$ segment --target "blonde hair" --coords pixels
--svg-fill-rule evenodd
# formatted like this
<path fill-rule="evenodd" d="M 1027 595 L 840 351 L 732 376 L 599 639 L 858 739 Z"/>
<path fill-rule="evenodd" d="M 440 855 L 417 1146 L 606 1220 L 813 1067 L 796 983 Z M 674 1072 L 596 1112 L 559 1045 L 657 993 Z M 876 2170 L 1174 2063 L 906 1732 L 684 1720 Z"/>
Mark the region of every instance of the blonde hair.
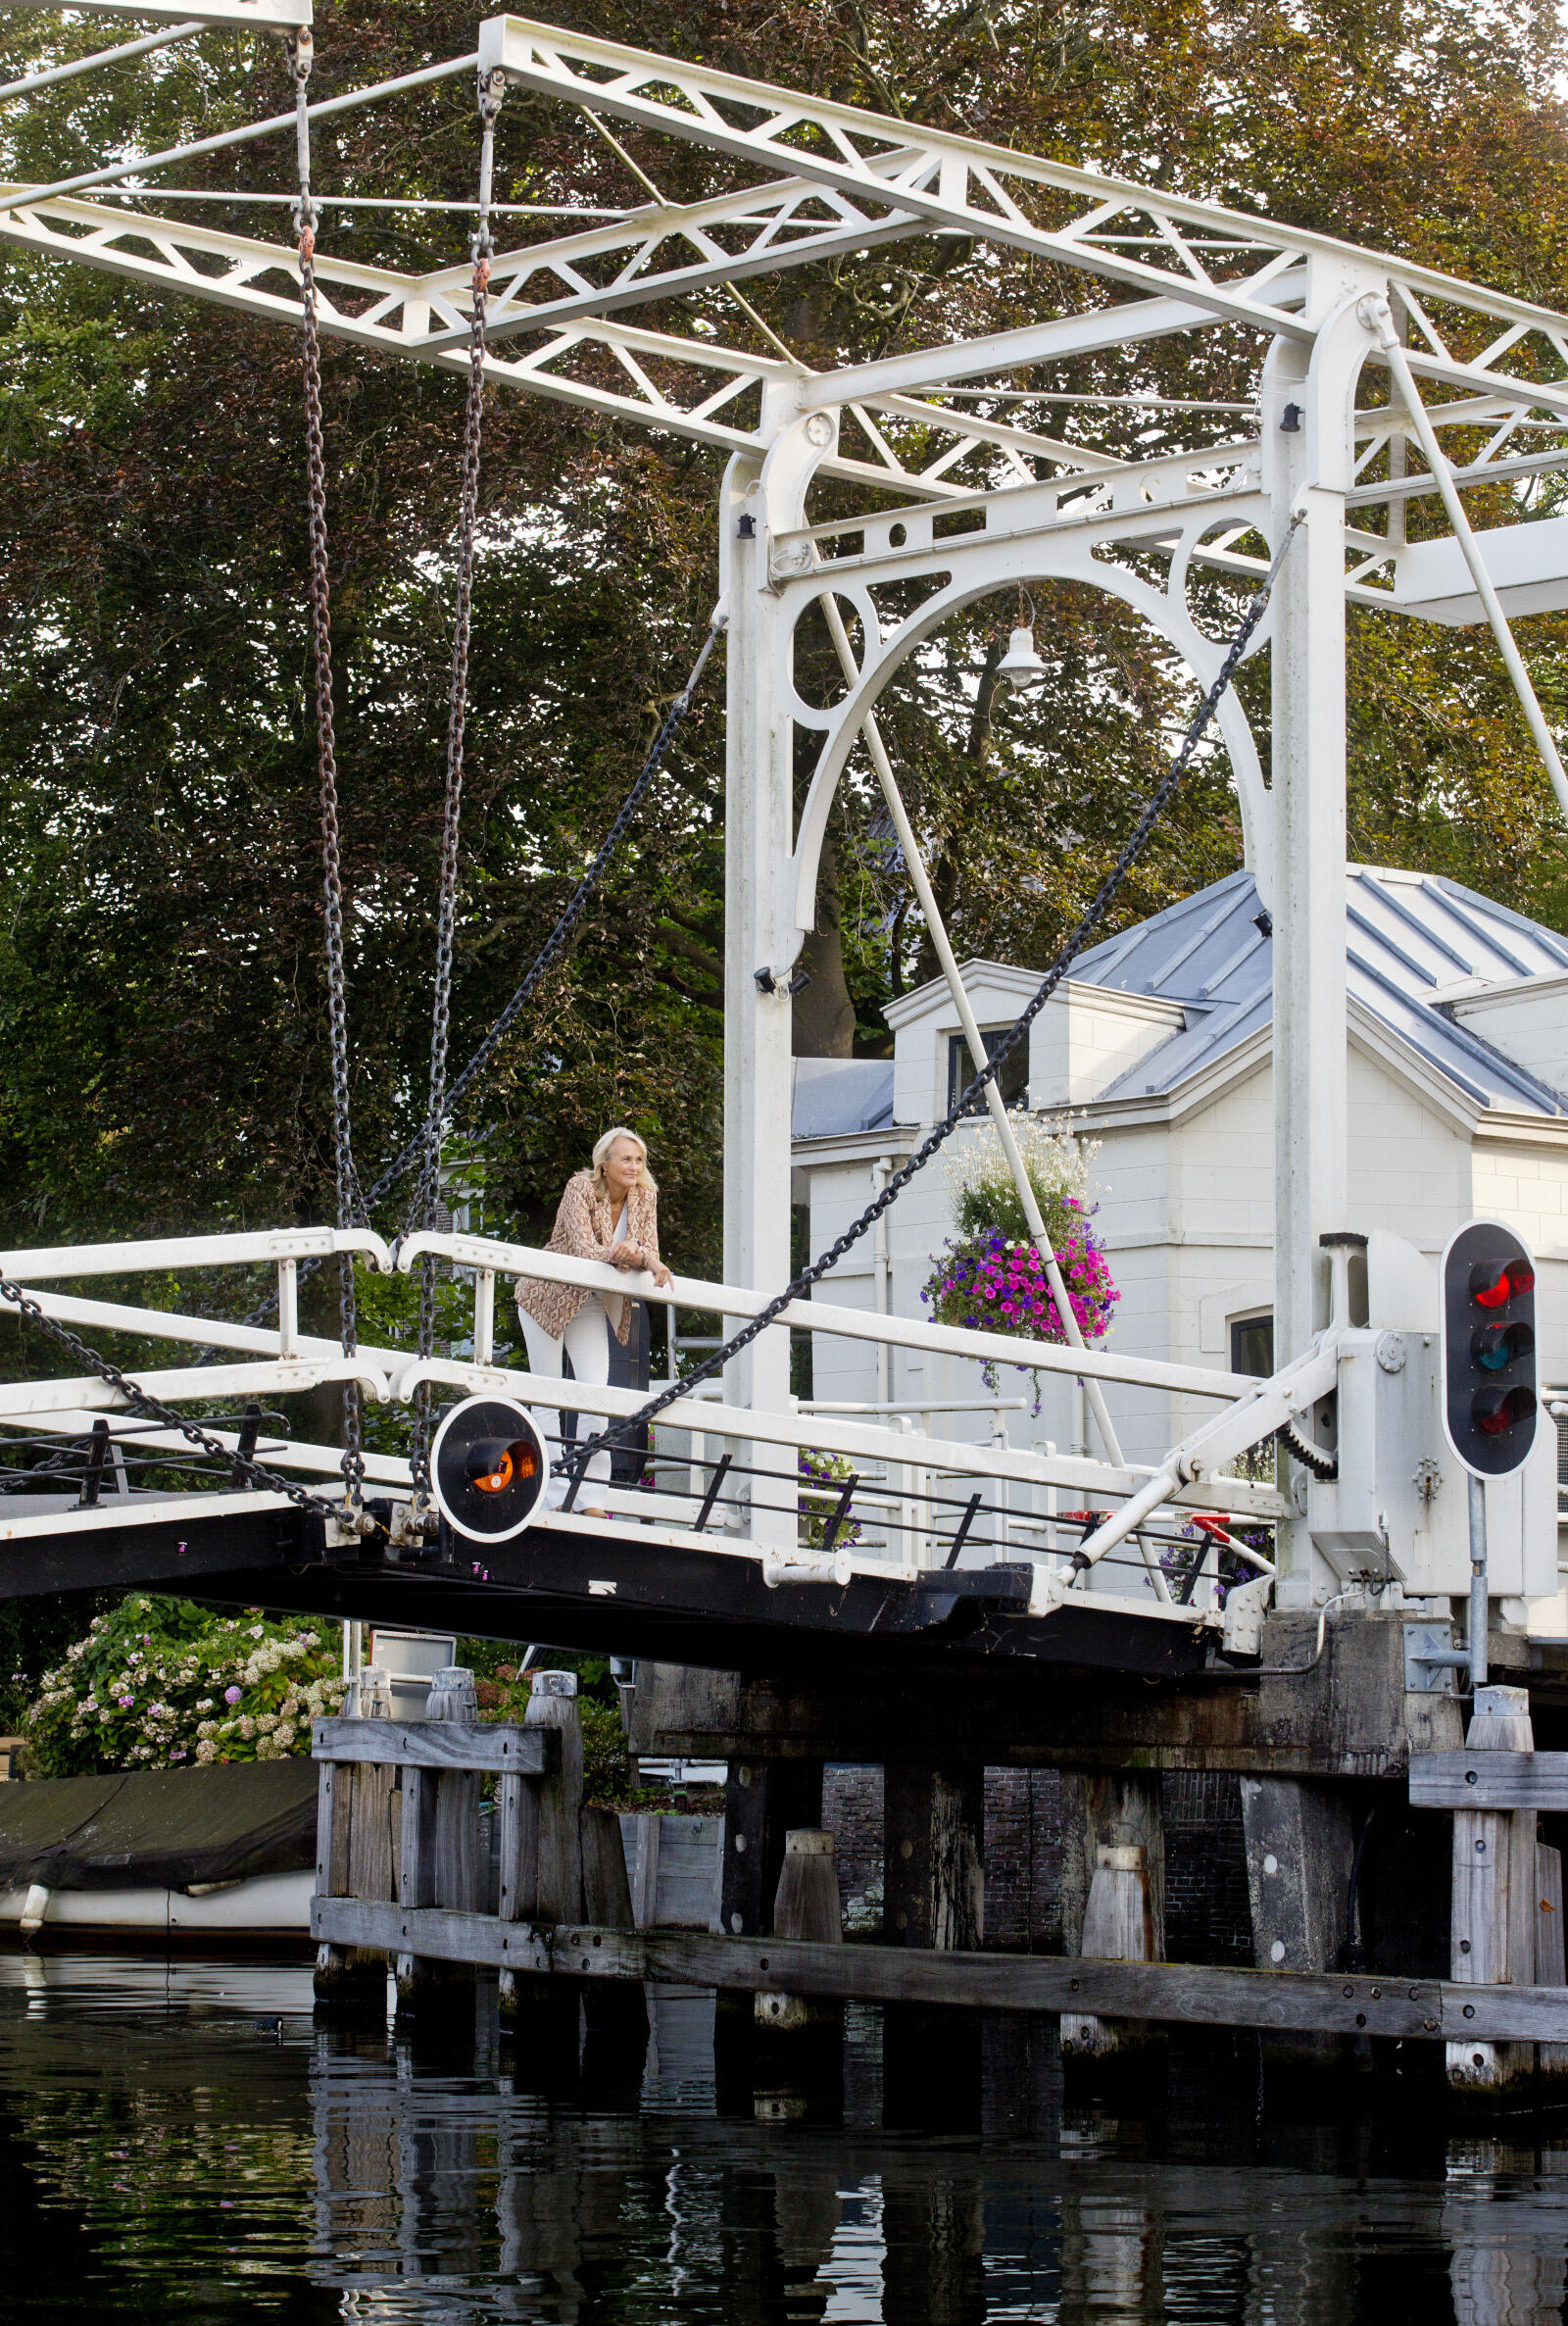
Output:
<path fill-rule="evenodd" d="M 624 1138 L 635 1144 L 643 1158 L 638 1180 L 633 1183 L 646 1188 L 657 1195 L 658 1187 L 649 1167 L 647 1144 L 638 1133 L 624 1125 L 616 1125 L 607 1130 L 596 1143 L 592 1152 L 593 1183 L 600 1194 L 608 1194 L 603 1172 L 604 1160 L 615 1143 Z"/>

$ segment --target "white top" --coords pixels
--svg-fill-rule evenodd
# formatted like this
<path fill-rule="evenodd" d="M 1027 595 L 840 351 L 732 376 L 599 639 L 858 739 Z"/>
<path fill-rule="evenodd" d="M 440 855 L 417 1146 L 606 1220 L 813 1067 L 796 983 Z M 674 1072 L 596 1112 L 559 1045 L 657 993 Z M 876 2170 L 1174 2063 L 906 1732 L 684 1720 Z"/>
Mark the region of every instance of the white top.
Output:
<path fill-rule="evenodd" d="M 612 1243 L 615 1244 L 626 1240 L 627 1222 L 627 1206 L 624 1201 L 612 1232 Z"/>

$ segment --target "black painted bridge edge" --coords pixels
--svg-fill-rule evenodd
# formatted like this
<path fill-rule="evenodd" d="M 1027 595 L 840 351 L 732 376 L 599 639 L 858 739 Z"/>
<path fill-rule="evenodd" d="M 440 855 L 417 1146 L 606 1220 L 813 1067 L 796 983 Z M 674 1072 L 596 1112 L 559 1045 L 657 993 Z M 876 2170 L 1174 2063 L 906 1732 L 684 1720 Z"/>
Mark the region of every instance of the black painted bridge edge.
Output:
<path fill-rule="evenodd" d="M 1209 1635 L 1198 1626 L 1068 1607 L 1040 1617 L 1027 1614 L 1029 1568 L 1019 1564 L 929 1574 L 914 1585 L 857 1576 L 847 1583 L 765 1584 L 759 1561 L 723 1553 L 540 1529 L 483 1551 L 459 1543 L 461 1555 L 393 1565 L 377 1554 L 327 1553 L 323 1523 L 297 1509 L 245 1509 L 88 1531 L 63 1517 L 58 1530 L 0 1541 L 0 1600 L 106 1588 L 170 1591 L 307 1614 L 353 1618 L 759 1673 L 865 1672 L 870 1668 L 1045 1663 L 1180 1678 L 1203 1671 Z M 10 1511 L 24 1518 L 27 1498 L 16 1497 Z"/>

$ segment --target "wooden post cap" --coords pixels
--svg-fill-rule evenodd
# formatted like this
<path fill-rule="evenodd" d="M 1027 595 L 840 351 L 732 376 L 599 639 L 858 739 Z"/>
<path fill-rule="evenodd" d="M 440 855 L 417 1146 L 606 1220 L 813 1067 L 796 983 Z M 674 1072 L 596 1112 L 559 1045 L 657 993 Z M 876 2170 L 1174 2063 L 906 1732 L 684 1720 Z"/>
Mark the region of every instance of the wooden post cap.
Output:
<path fill-rule="evenodd" d="M 1505 1686 L 1488 1686 L 1475 1690 L 1472 1711 L 1472 1718 L 1499 1718 L 1530 1717 L 1530 1700 L 1528 1689 Z"/>
<path fill-rule="evenodd" d="M 788 1829 L 785 1841 L 786 1855 L 807 1856 L 833 1856 L 835 1848 L 834 1835 L 830 1832 L 822 1829 Z"/>
<path fill-rule="evenodd" d="M 573 1672 L 557 1670 L 535 1670 L 529 1674 L 530 1695 L 574 1698 L 578 1691 L 577 1677 Z"/>
<path fill-rule="evenodd" d="M 431 1681 L 432 1689 L 450 1692 L 474 1686 L 474 1674 L 470 1668 L 458 1666 L 438 1667 Z"/>

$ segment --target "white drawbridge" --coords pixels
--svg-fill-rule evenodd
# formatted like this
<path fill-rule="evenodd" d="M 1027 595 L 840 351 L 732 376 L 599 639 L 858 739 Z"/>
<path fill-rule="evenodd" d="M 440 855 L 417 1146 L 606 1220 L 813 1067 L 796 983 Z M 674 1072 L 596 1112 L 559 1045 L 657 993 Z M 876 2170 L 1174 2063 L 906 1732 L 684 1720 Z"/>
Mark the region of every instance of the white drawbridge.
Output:
<path fill-rule="evenodd" d="M 416 106 L 431 83 L 476 74 L 492 104 L 518 88 L 576 119 L 587 150 L 609 138 L 637 193 L 621 211 L 496 209 L 482 365 L 491 390 L 534 393 L 725 452 L 715 561 L 728 666 L 725 1282 L 629 1287 L 737 1326 L 789 1284 L 789 1000 L 834 795 L 855 751 L 867 752 L 978 1060 L 975 1028 L 874 715 L 887 680 L 960 607 L 1053 577 L 1078 579 L 1135 609 L 1211 689 L 1226 660 L 1192 602 L 1196 576 L 1257 580 L 1296 534 L 1250 648 L 1272 646 L 1272 780 L 1232 691 L 1214 705 L 1275 946 L 1276 1375 L 1270 1381 L 1051 1343 L 1028 1345 L 801 1300 L 729 1362 L 719 1397 L 680 1397 L 661 1414 L 643 1481 L 617 1487 L 612 1521 L 553 1510 L 506 1559 L 513 1589 L 537 1572 L 617 1607 L 659 1603 L 661 1553 L 691 1604 L 710 1578 L 715 1621 L 820 1620 L 837 1594 L 863 1631 L 881 1604 L 985 1603 L 1042 1651 L 1091 1614 L 1133 1638 L 1253 1651 L 1265 1599 L 1306 1608 L 1347 1587 L 1339 1513 L 1363 1484 L 1334 1468 L 1335 1399 L 1371 1397 L 1348 1203 L 1344 935 L 1346 607 L 1492 623 L 1560 799 L 1568 785 L 1506 623 L 1508 611 L 1568 603 L 1568 549 L 1554 520 L 1474 535 L 1464 490 L 1530 480 L 1568 464 L 1568 319 L 1481 287 L 1265 220 L 507 16 L 483 23 L 473 52 L 316 103 L 309 118 Z M 545 1382 L 494 1362 L 495 1288 L 521 1274 L 626 1290 L 623 1277 L 535 1250 L 463 1236 L 320 1230 L 11 1253 L 3 1273 L 72 1331 L 122 1331 L 222 1358 L 135 1375 L 164 1407 L 196 1413 L 351 1379 L 374 1407 L 408 1400 L 424 1384 L 623 1417 L 637 1396 Z M 253 236 L 216 227 L 187 166 L 297 126 L 260 97 L 256 122 L 41 185 L 0 188 L 0 238 L 17 248 L 297 329 L 302 267 L 265 195 Z M 296 1507 L 224 1478 L 220 1462 L 94 1376 L 0 1385 L 9 1470 L 0 1545 L 80 1542 L 190 1521 L 179 1550 L 134 1570 L 177 1573 L 198 1522 Z M 799 362 L 744 297 L 755 278 L 933 235 L 1043 262 L 1083 293 L 1078 309 L 825 372 Z M 823 1332 L 1071 1372 L 1085 1382 L 1099 1433 L 1095 1457 L 971 1444 L 795 1408 L 789 1336 Z M 467 372 L 472 271 L 453 226 L 453 262 L 415 275 L 326 248 L 331 224 L 397 197 L 319 187 L 315 274 L 321 334 L 380 355 Z M 471 1353 L 442 1360 L 300 1336 L 295 1269 L 347 1249 L 368 1269 L 409 1268 L 431 1254 L 473 1278 Z M 321 1557 L 361 1589 L 380 1563 L 414 1573 L 430 1551 L 406 1460 L 369 1454 L 363 1509 L 331 1496 L 338 1450 L 227 1417 L 209 1438 L 322 1489 Z M 277 1273 L 276 1329 L 100 1302 L 58 1284 L 243 1262 Z M 241 25 L 256 29 L 257 90 L 284 89 L 279 38 L 309 42 L 309 6 L 255 0 L 197 10 L 116 4 L 158 27 L 98 62 Z M 1122 381 L 1082 411 L 1133 396 L 1190 448 L 1138 462 L 1050 426 L 1086 356 Z M 1113 1420 L 1117 1383 L 1155 1387 L 1210 1415 L 1156 1461 L 1125 1460 Z M 1163 393 L 1142 359 L 1180 334 L 1196 389 L 1218 332 L 1252 365 L 1249 404 Z M 824 708 L 796 688 L 793 641 L 804 619 L 824 619 L 844 666 L 843 692 Z M 1381 1587 L 1437 1588 L 1431 1557 L 1384 1515 Z M 1236 1467 L 1288 1424 L 1304 1462 L 1280 1489 Z M 1374 1506 L 1392 1440 L 1369 1427 L 1341 1432 Z M 676 202 L 661 189 L 662 153 L 710 167 L 711 192 Z M 843 1460 L 851 1493 L 800 1478 L 803 1443 Z M 5 92 L 37 101 L 88 63 L 65 56 Z M 799 737 L 816 737 L 814 774 L 799 817 L 792 788 Z M 1425 1332 L 1416 1276 L 1409 1311 L 1377 1318 L 1383 1336 Z M 210 1472 L 169 1484 L 174 1456 Z"/>

